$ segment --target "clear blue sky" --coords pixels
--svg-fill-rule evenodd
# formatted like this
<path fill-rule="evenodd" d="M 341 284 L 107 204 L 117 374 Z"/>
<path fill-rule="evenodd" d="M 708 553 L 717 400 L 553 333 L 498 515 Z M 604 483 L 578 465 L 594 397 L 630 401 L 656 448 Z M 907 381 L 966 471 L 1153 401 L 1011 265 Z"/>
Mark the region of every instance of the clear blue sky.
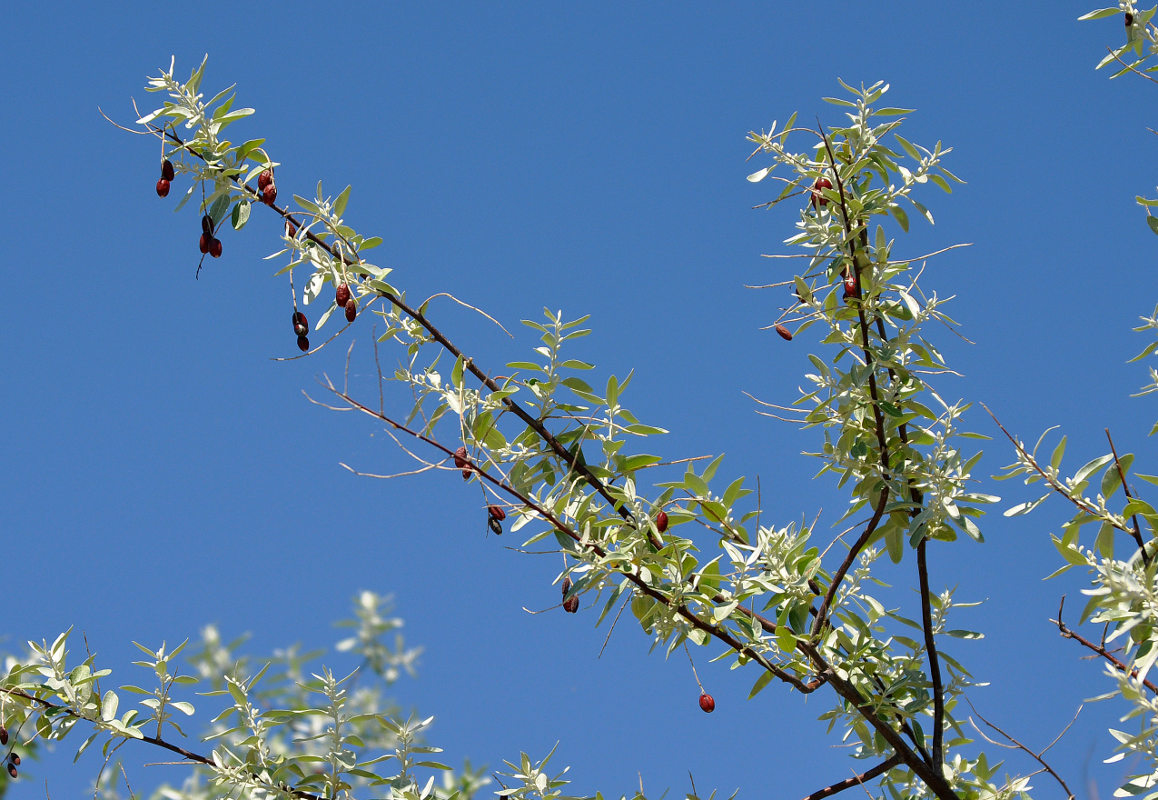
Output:
<path fill-rule="evenodd" d="M 157 144 L 113 129 L 96 111 L 131 122 L 130 96 L 149 106 L 143 82 L 173 55 L 185 75 L 208 51 L 207 90 L 237 82 L 240 102 L 258 113 L 230 130 L 240 138 L 266 136 L 283 196 L 353 183 L 349 221 L 386 242 L 374 255 L 413 300 L 448 289 L 514 328 L 546 306 L 591 316 L 594 333 L 574 350 L 604 374 L 637 371 L 624 402 L 642 419 L 673 431 L 649 447 L 671 457 L 727 452 L 721 476 L 761 475 L 766 512 L 785 522 L 823 509 L 832 523 L 846 500 L 805 456 L 818 437 L 758 416 L 743 390 L 772 401 L 792 401 L 814 343 L 805 335 L 788 345 L 759 327 L 775 319 L 787 296 L 743 289 L 791 275 L 759 254 L 782 251 L 795 211 L 752 211 L 773 190 L 746 182 L 747 134 L 795 111 L 833 123 L 839 112 L 819 100 L 847 82 L 890 81 L 890 103 L 918 110 L 904 126 L 907 139 L 954 146 L 946 166 L 969 182 L 950 196 L 928 190 L 936 227 L 917 223 L 897 252 L 912 255 L 960 242 L 975 243 L 930 263 L 925 286 L 957 297 L 950 309 L 973 346 L 945 333 L 939 341 L 964 378 L 938 384 L 946 396 L 986 401 L 1023 438 L 1064 424 L 1075 466 L 1104 451 L 1103 426 L 1154 473 L 1153 401 L 1130 399 L 1146 372 L 1124 362 L 1146 343 L 1129 329 L 1154 307 L 1154 243 L 1133 196 L 1154 193 L 1154 87 L 1138 79 L 1113 81 L 1092 67 L 1122 35 L 1118 22 L 1077 23 L 1092 4 L 1053 2 L 426 4 L 184 6 L 20 3 L 9 8 L 3 39 L 6 335 L 0 355 L 1 532 L 4 536 L 5 648 L 77 626 L 121 682 L 134 682 L 130 641 L 175 643 L 216 621 L 228 636 L 251 630 L 255 649 L 331 643 L 357 589 L 393 593 L 410 641 L 426 648 L 419 679 L 397 685 L 400 704 L 438 717 L 431 736 L 451 761 L 498 764 L 523 749 L 573 766 L 576 792 L 659 792 L 717 788 L 746 797 L 798 797 L 848 774 L 849 763 L 815 719 L 828 705 L 771 689 L 745 704 L 752 676 L 696 660 L 718 710 L 704 716 L 685 658 L 650 657 L 639 627 L 622 622 L 601 660 L 594 613 L 526 615 L 557 601 L 556 560 L 515 554 L 486 532 L 475 495 L 454 478 L 427 476 L 384 483 L 350 476 L 339 461 L 376 473 L 403 468 L 398 452 L 365 421 L 321 410 L 301 396 L 322 372 L 341 370 L 339 347 L 293 363 L 270 359 L 295 354 L 287 287 L 262 256 L 277 249 L 280 222 L 260 213 L 195 280 L 197 214 L 156 198 Z M 979 710 L 1034 747 L 1050 741 L 1082 700 L 1106 689 L 1098 667 L 1047 623 L 1065 591 L 1076 609 L 1081 575 L 1041 583 L 1057 562 L 1048 535 L 1068 513 L 1055 504 L 1028 518 L 985 520 L 986 542 L 932 550 L 933 584 L 988 603 L 957 620 L 989 638 L 951 648 L 989 686 L 971 694 Z M 1090 708 L 1052 753 L 1072 785 L 1107 796 L 1119 768 L 1099 764 L 1111 752 L 1109 708 Z M 69 746 L 13 788 L 12 797 L 76 797 L 97 770 L 91 758 L 73 768 Z M 435 309 L 448 332 L 494 369 L 525 349 L 449 306 Z M 369 371 L 370 319 L 355 326 L 355 372 Z M 1006 444 L 991 441 L 977 474 L 987 477 L 1012 459 Z M 175 772 L 155 766 L 134 772 L 137 791 Z M 1026 500 L 1025 489 L 986 481 L 981 490 Z M 975 429 L 996 433 L 979 409 L 970 418 Z M 1039 797 L 1057 793 L 1039 776 Z"/>

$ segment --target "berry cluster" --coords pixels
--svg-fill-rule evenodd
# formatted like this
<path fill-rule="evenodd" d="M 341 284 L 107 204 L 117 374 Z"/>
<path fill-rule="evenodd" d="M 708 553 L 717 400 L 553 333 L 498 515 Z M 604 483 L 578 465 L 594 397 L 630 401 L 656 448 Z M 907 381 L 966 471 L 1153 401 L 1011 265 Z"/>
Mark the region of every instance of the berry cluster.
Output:
<path fill-rule="evenodd" d="M 6 761 L 6 768 L 9 775 L 14 779 L 18 777 L 17 767 L 21 762 L 21 757 L 15 751 L 11 751 L 8 755 Z M 7 746 L 9 739 L 9 733 L 6 727 L 0 724 L 0 745 Z"/>
<path fill-rule="evenodd" d="M 261 172 L 258 178 L 258 189 L 261 195 L 262 202 L 271 207 L 274 205 L 277 195 L 277 190 L 274 182 L 273 171 L 270 167 Z"/>
<path fill-rule="evenodd" d="M 342 283 L 337 288 L 335 294 L 335 302 L 338 307 L 344 309 L 346 320 L 351 323 L 355 320 L 358 308 L 357 302 L 351 295 L 350 289 L 346 283 Z"/>
<path fill-rule="evenodd" d="M 579 605 L 579 599 L 578 595 L 567 596 L 572 586 L 572 582 L 569 577 L 565 577 L 562 584 L 562 593 L 564 598 L 562 604 L 564 611 L 568 613 L 576 613 Z"/>
<path fill-rule="evenodd" d="M 159 197 L 164 198 L 169 194 L 171 183 L 175 175 L 174 167 L 169 159 L 164 159 L 162 163 L 162 171 L 161 176 L 156 185 L 156 192 Z"/>
<path fill-rule="evenodd" d="M 504 509 L 497 505 L 492 504 L 487 507 L 488 515 L 488 525 L 491 531 L 498 535 L 502 535 L 502 520 L 504 520 L 506 515 Z"/>
<path fill-rule="evenodd" d="M 202 231 L 199 242 L 199 249 L 202 254 L 209 254 L 215 258 L 220 257 L 222 253 L 222 243 L 215 236 L 215 225 L 212 217 L 208 215 L 203 215 L 201 222 Z"/>

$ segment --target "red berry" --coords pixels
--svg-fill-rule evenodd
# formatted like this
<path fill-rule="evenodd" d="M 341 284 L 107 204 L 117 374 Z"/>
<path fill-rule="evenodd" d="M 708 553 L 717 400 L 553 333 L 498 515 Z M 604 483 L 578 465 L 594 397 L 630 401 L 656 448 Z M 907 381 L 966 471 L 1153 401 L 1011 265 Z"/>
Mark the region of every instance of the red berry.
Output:
<path fill-rule="evenodd" d="M 294 311 L 292 317 L 293 331 L 300 337 L 305 337 L 309 331 L 307 317 L 301 311 Z"/>
<path fill-rule="evenodd" d="M 170 188 L 170 181 L 164 178 L 158 180 L 156 187 L 156 192 L 159 197 L 164 198 L 168 195 Z"/>
<path fill-rule="evenodd" d="M 344 307 L 349 299 L 352 297 L 348 286 L 345 282 L 337 286 L 335 296 L 335 303 L 340 307 Z"/>
<path fill-rule="evenodd" d="M 505 519 L 506 515 L 504 509 L 497 505 L 488 505 L 488 513 L 492 519 L 501 520 Z"/>
<path fill-rule="evenodd" d="M 857 282 L 855 276 L 850 274 L 851 275 L 846 276 L 843 283 L 843 298 L 847 300 L 848 299 L 856 296 L 857 290 Z"/>
<path fill-rule="evenodd" d="M 462 476 L 464 480 L 469 480 L 471 476 L 472 470 L 469 466 L 462 469 Z"/>
<path fill-rule="evenodd" d="M 579 602 L 579 597 L 575 595 L 564 600 L 562 605 L 566 613 L 577 613 Z"/>
<path fill-rule="evenodd" d="M 352 323 L 355 319 L 357 314 L 357 301 L 351 298 L 345 303 L 345 316 L 348 322 Z"/>
<path fill-rule="evenodd" d="M 811 193 L 812 194 L 811 201 L 814 207 L 825 207 L 829 201 L 821 195 L 821 190 L 832 188 L 832 183 L 826 177 L 820 177 L 815 183 Z"/>
<path fill-rule="evenodd" d="M 309 341 L 307 337 L 303 335 L 299 335 L 297 338 L 297 344 L 300 350 L 304 352 L 308 351 L 310 347 Z"/>
<path fill-rule="evenodd" d="M 455 450 L 453 455 L 456 468 L 463 469 L 467 464 L 467 451 L 465 446 L 461 446 Z"/>
<path fill-rule="evenodd" d="M 175 176 L 174 168 L 171 162 L 167 159 L 164 159 L 162 165 L 162 178 L 167 181 L 172 181 Z"/>
<path fill-rule="evenodd" d="M 223 248 L 222 244 L 219 239 L 213 237 L 209 243 L 209 252 L 212 257 L 217 258 L 221 256 Z"/>
<path fill-rule="evenodd" d="M 18 776 L 18 772 L 15 766 L 10 763 L 7 767 L 8 774 L 13 778 L 15 778 Z"/>
<path fill-rule="evenodd" d="M 712 696 L 706 693 L 702 693 L 699 699 L 700 708 L 706 713 L 711 713 L 715 708 L 715 702 Z"/>
<path fill-rule="evenodd" d="M 18 753 L 13 751 L 9 757 L 10 762 L 15 765 L 19 766 L 21 762 L 21 758 Z"/>
<path fill-rule="evenodd" d="M 657 529 L 661 534 L 666 531 L 668 524 L 668 516 L 665 511 L 660 510 L 656 516 L 655 521 Z"/>
<path fill-rule="evenodd" d="M 272 182 L 262 190 L 262 201 L 266 204 L 272 207 L 276 201 L 277 193 L 276 187 Z"/>
<path fill-rule="evenodd" d="M 7 745 L 9 737 L 7 728 L 3 726 L 0 726 L 0 745 Z"/>
<path fill-rule="evenodd" d="M 212 217 L 208 215 L 204 215 L 201 220 L 201 226 L 204 233 L 212 234 L 214 230 L 214 225 Z"/>
<path fill-rule="evenodd" d="M 271 169 L 265 169 L 260 174 L 258 178 L 258 189 L 262 191 L 273 182 L 273 173 Z"/>
<path fill-rule="evenodd" d="M 793 337 L 791 332 L 783 325 L 779 323 L 775 325 L 775 330 L 777 334 L 787 341 L 791 341 Z"/>
<path fill-rule="evenodd" d="M 212 238 L 209 233 L 202 233 L 199 240 L 199 249 L 202 254 L 207 254 L 209 251 Z"/>

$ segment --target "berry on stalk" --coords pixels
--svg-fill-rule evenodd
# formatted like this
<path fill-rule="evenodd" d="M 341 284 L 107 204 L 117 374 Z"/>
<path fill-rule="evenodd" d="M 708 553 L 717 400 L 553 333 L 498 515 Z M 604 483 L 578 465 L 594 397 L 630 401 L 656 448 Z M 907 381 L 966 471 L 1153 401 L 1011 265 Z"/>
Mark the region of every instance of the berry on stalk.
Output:
<path fill-rule="evenodd" d="M 345 317 L 347 322 L 351 323 L 355 320 L 357 313 L 357 301 L 351 297 L 345 304 Z"/>
<path fill-rule="evenodd" d="M 793 337 L 791 332 L 784 325 L 777 323 L 774 328 L 777 334 L 787 341 L 791 341 Z"/>
<path fill-rule="evenodd" d="M 494 517 L 490 517 L 488 520 L 488 525 L 491 531 L 497 535 L 502 535 L 502 526 L 500 520 Z"/>
<path fill-rule="evenodd" d="M 167 181 L 171 181 L 174 180 L 175 174 L 174 168 L 170 160 L 164 158 L 162 165 L 162 178 Z"/>
<path fill-rule="evenodd" d="M 347 283 L 342 283 L 336 287 L 335 300 L 336 305 L 340 307 L 345 307 L 346 303 L 352 297 Z"/>
<path fill-rule="evenodd" d="M 170 181 L 162 177 L 156 184 L 156 192 L 159 197 L 164 198 L 168 195 L 170 188 Z"/>
<path fill-rule="evenodd" d="M 506 515 L 504 509 L 497 505 L 492 504 L 487 507 L 489 516 L 493 519 L 501 521 L 501 520 L 505 519 Z"/>
<path fill-rule="evenodd" d="M 204 215 L 201 220 L 202 231 L 207 234 L 212 234 L 214 231 L 214 225 L 212 217 L 209 215 Z"/>
<path fill-rule="evenodd" d="M 267 205 L 272 207 L 276 201 L 277 193 L 276 187 L 272 182 L 262 190 L 262 201 Z"/>
<path fill-rule="evenodd" d="M 272 169 L 267 168 L 260 173 L 258 179 L 258 189 L 262 191 L 273 182 L 273 174 Z"/>
<path fill-rule="evenodd" d="M 706 713 L 711 713 L 715 708 L 715 703 L 714 698 L 705 692 L 700 695 L 699 702 L 700 708 Z"/>
<path fill-rule="evenodd" d="M 209 252 L 212 257 L 217 258 L 221 256 L 223 249 L 222 243 L 216 237 L 212 237 L 209 243 Z"/>
<path fill-rule="evenodd" d="M 299 335 L 297 338 L 297 345 L 301 351 L 306 352 L 309 350 L 310 346 L 308 338 L 304 335 Z"/>
<path fill-rule="evenodd" d="M 843 283 L 843 298 L 846 300 L 856 296 L 857 290 L 857 282 L 855 276 L 850 274 L 845 277 Z"/>
<path fill-rule="evenodd" d="M 666 531 L 668 524 L 668 514 L 661 509 L 656 516 L 655 521 L 657 530 L 661 533 Z"/>
<path fill-rule="evenodd" d="M 455 467 L 461 469 L 467 466 L 467 451 L 465 446 L 461 446 L 455 450 L 453 455 Z"/>
<path fill-rule="evenodd" d="M 210 249 L 210 244 L 212 240 L 211 234 L 204 232 L 200 235 L 199 244 L 199 249 L 202 254 L 207 254 Z"/>

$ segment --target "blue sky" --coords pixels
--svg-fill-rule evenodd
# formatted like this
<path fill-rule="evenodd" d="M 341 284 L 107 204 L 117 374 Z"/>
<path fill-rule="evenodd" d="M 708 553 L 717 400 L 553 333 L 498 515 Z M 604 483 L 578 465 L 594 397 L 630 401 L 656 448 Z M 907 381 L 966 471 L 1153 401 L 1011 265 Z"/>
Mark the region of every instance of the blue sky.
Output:
<path fill-rule="evenodd" d="M 799 797 L 847 774 L 848 762 L 815 719 L 828 706 L 771 689 L 745 704 L 752 679 L 696 657 L 718 707 L 706 717 L 685 658 L 650 657 L 638 627 L 622 623 L 601 659 L 596 613 L 526 615 L 556 601 L 555 561 L 515 554 L 486 532 L 474 492 L 437 475 L 383 482 L 353 477 L 338 462 L 376 473 L 403 468 L 399 453 L 366 421 L 322 410 L 301 396 L 323 372 L 340 372 L 344 347 L 290 363 L 270 360 L 295 354 L 286 284 L 273 276 L 280 223 L 259 214 L 195 280 L 197 213 L 156 197 L 156 142 L 117 131 L 96 110 L 130 123 L 132 96 L 147 107 L 144 79 L 175 57 L 185 75 L 208 52 L 207 90 L 238 84 L 239 103 L 258 109 L 235 135 L 267 138 L 283 195 L 354 184 L 347 219 L 386 242 L 374 255 L 412 299 L 450 290 L 515 329 L 546 306 L 590 317 L 594 333 L 575 348 L 602 375 L 636 373 L 624 402 L 643 420 L 673 431 L 650 446 L 669 457 L 728 453 L 720 476 L 760 475 L 766 511 L 779 519 L 839 518 L 845 499 L 802 452 L 819 439 L 758 415 L 743 390 L 770 401 L 793 400 L 813 344 L 806 335 L 787 345 L 767 330 L 787 296 L 742 288 L 791 277 L 769 254 L 792 232 L 794 210 L 752 211 L 773 190 L 747 182 L 748 133 L 796 111 L 832 124 L 839 112 L 819 99 L 841 92 L 836 80 L 891 83 L 890 104 L 918 109 L 904 125 L 907 139 L 955 147 L 945 165 L 969 182 L 950 195 L 928 190 L 936 227 L 916 223 L 898 251 L 911 255 L 966 241 L 974 244 L 930 262 L 924 286 L 957 297 L 949 310 L 973 345 L 945 332 L 939 342 L 963 378 L 938 383 L 946 397 L 985 401 L 1009 428 L 1032 440 L 1048 425 L 1064 425 L 1075 466 L 1104 451 L 1104 427 L 1153 474 L 1153 401 L 1130 399 L 1146 372 L 1124 362 L 1146 343 L 1129 329 L 1153 309 L 1153 239 L 1133 196 L 1153 193 L 1153 87 L 1139 79 L 1111 81 L 1092 67 L 1122 34 L 1117 22 L 1077 23 L 1087 3 L 791 3 L 383 4 L 326 8 L 290 3 L 251 8 L 19 4 L 10 10 L 0 60 L 8 77 L 2 134 L 9 231 L 0 441 L 6 455 L 0 501 L 9 648 L 77 626 L 122 682 L 133 681 L 131 642 L 179 641 L 216 621 L 227 635 L 253 631 L 253 649 L 333 642 L 359 588 L 394 594 L 411 643 L 426 647 L 419 678 L 398 684 L 399 703 L 438 717 L 431 736 L 454 764 L 545 754 L 557 740 L 578 792 L 686 791 L 689 768 L 700 790 L 742 788 L 742 796 Z M 1082 700 L 1106 689 L 1095 666 L 1048 624 L 1062 592 L 1076 598 L 1082 576 L 1040 582 L 1057 564 L 1048 536 L 1068 511 L 1049 505 L 1029 518 L 985 520 L 986 542 L 932 550 L 933 584 L 988 603 L 959 620 L 989 638 L 952 648 L 988 686 L 971 695 L 979 711 L 1039 748 L 1054 737 Z M 1073 785 L 1111 789 L 1117 768 L 1103 766 L 1113 708 L 1090 708 L 1052 753 Z M 522 356 L 530 336 L 512 341 L 450 304 L 434 308 L 446 331 L 493 367 Z M 13 788 L 12 797 L 75 796 L 96 771 L 91 761 L 73 768 L 68 747 Z M 370 319 L 353 328 L 359 377 L 369 372 Z M 993 440 L 976 474 L 987 477 L 1012 459 L 1008 447 Z M 1029 497 L 1019 486 L 984 482 L 1010 504 Z M 140 785 L 175 776 L 156 767 L 136 771 Z M 973 429 L 997 433 L 978 408 Z"/>

